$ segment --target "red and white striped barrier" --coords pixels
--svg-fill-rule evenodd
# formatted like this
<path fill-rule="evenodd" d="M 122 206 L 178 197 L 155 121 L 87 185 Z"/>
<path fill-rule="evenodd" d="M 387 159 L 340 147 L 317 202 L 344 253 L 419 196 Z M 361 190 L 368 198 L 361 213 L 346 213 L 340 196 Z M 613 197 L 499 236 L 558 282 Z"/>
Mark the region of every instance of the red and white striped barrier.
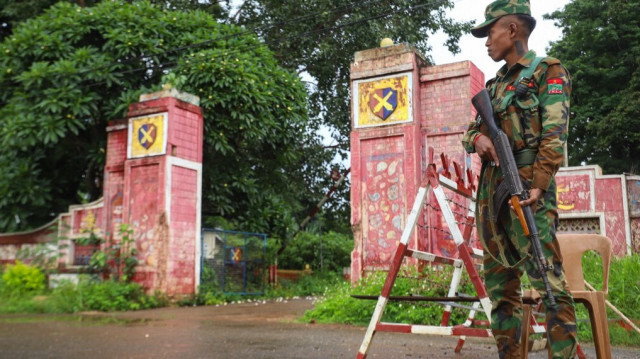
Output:
<path fill-rule="evenodd" d="M 481 308 L 488 318 L 491 318 L 491 303 L 473 258 L 482 258 L 482 251 L 468 246 L 475 219 L 474 207 L 475 189 L 472 173 L 467 170 L 465 179 L 459 166 L 454 162 L 457 181 L 452 180 L 447 157 L 442 155 L 442 161 L 445 167 L 442 174 L 438 174 L 432 159 L 428 167 L 424 178 L 416 196 L 399 244 L 395 253 L 382 290 L 356 358 L 365 358 L 376 332 L 390 332 L 420 334 L 460 336 L 456 351 L 460 352 L 466 336 L 479 337 L 492 337 L 491 329 L 487 329 L 488 321 L 474 321 L 476 311 Z M 465 323 L 457 325 L 449 325 L 452 305 L 447 303 L 440 326 L 387 323 L 380 322 L 403 260 L 406 256 L 427 262 L 454 265 L 454 270 L 448 294 L 453 299 L 458 289 L 463 269 L 466 270 L 477 293 L 479 299 L 474 304 Z M 438 204 L 458 251 L 459 259 L 443 257 L 430 253 L 409 249 L 408 244 L 417 224 L 418 218 L 425 203 L 426 195 L 430 192 L 434 194 Z M 459 226 L 445 194 L 444 188 L 468 198 L 469 204 L 463 231 Z M 473 328 L 478 324 L 482 324 L 486 328 Z M 433 159 L 433 150 L 430 157 Z"/>

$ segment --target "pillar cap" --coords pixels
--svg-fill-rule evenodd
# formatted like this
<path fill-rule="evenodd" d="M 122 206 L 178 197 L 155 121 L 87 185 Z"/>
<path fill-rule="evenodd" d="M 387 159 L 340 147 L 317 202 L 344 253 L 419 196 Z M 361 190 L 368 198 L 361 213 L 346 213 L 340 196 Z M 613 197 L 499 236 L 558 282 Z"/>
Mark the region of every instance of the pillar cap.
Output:
<path fill-rule="evenodd" d="M 168 97 L 173 97 L 185 102 L 198 106 L 199 106 L 200 102 L 200 98 L 198 96 L 190 94 L 185 92 L 181 92 L 174 88 L 171 88 L 160 91 L 146 94 L 141 94 L 139 98 L 140 102 L 148 101 Z"/>
<path fill-rule="evenodd" d="M 402 44 L 396 44 L 384 47 L 379 47 L 355 52 L 354 57 L 354 62 L 356 63 L 364 61 L 405 54 L 410 53 L 416 54 L 418 58 L 419 58 L 425 61 L 423 56 L 418 52 L 416 48 L 408 44 L 400 43 Z"/>

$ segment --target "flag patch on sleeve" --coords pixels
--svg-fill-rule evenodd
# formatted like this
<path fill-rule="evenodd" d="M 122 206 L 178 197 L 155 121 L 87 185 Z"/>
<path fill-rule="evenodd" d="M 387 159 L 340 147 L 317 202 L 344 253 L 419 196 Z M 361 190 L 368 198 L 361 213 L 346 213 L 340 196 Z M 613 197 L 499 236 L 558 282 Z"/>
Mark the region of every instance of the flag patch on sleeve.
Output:
<path fill-rule="evenodd" d="M 560 78 L 552 78 L 547 80 L 547 90 L 548 94 L 563 94 L 563 80 Z"/>

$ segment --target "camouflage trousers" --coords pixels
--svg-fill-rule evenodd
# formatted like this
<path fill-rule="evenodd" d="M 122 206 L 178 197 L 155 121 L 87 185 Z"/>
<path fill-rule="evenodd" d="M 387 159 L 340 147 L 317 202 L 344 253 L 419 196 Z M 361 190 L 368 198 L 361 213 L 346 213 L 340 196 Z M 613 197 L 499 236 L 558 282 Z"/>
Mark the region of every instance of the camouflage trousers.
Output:
<path fill-rule="evenodd" d="M 531 253 L 531 244 L 529 238 L 524 235 L 518 218 L 505 202 L 501 208 L 496 219 L 491 221 L 493 209 L 493 190 L 502 177 L 501 169 L 485 165 L 480 176 L 481 182 L 478 193 L 477 207 L 478 233 L 484 248 L 484 277 L 489 296 L 492 301 L 491 322 L 492 331 L 497 344 L 500 358 L 521 358 L 522 302 L 521 279 L 525 270 L 533 287 L 543 296 L 546 292 L 543 281 L 537 270 L 537 265 Z M 553 263 L 553 270 L 546 272 L 557 306 L 549 309 L 547 298 L 543 300 L 546 308 L 547 337 L 550 349 L 549 358 L 573 358 L 576 352 L 577 340 L 574 301 L 569 291 L 562 267 L 562 258 L 555 233 L 558 222 L 555 179 L 538 204 L 535 213 L 535 220 L 539 233 L 544 254 L 548 263 Z M 529 169 L 521 169 L 521 173 L 525 172 Z"/>

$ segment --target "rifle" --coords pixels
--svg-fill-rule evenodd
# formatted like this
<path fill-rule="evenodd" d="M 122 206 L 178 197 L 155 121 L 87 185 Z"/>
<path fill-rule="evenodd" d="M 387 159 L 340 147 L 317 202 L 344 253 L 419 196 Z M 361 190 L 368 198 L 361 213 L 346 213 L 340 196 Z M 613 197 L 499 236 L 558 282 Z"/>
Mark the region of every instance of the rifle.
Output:
<path fill-rule="evenodd" d="M 472 98 L 472 104 L 480 116 L 481 123 L 485 123 L 489 133 L 490 138 L 494 145 L 504 177 L 503 183 L 506 183 L 510 202 L 518 217 L 524 233 L 531 242 L 533 250 L 533 255 L 537 265 L 537 270 L 543 281 L 549 302 L 551 307 L 556 307 L 556 301 L 552 294 L 551 289 L 547 275 L 547 271 L 551 270 L 551 266 L 547 262 L 543 253 L 538 231 L 535 223 L 534 214 L 530 206 L 521 207 L 520 200 L 525 200 L 529 198 L 529 193 L 525 190 L 520 178 L 514 156 L 510 146 L 508 137 L 497 125 L 495 120 L 493 108 L 488 90 L 484 89 Z"/>

